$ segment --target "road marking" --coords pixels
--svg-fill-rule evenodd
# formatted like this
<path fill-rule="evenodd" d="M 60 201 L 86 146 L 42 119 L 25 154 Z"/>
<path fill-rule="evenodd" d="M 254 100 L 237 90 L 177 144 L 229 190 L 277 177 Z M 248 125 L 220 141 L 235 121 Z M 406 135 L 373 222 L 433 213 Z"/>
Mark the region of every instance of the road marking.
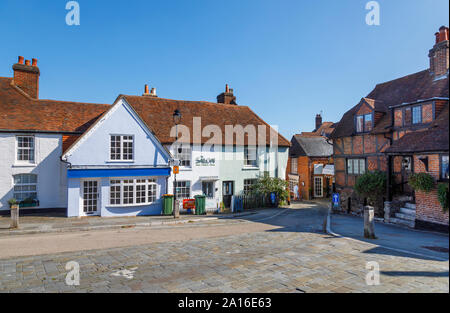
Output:
<path fill-rule="evenodd" d="M 134 268 L 120 270 L 111 274 L 111 276 L 122 277 L 129 279 L 133 279 L 134 277 L 134 275 L 137 269 L 137 267 L 132 267 Z"/>

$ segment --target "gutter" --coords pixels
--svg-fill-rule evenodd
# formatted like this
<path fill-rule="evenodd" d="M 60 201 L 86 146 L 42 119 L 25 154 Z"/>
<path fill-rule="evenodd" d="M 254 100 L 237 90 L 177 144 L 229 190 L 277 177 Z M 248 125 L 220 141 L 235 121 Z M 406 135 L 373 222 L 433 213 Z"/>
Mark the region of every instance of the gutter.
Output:
<path fill-rule="evenodd" d="M 425 102 L 438 100 L 449 101 L 449 98 L 443 97 L 432 97 L 434 98 L 424 99 L 420 99 L 416 101 L 408 103 L 404 103 L 396 105 L 391 106 L 387 107 L 390 109 L 404 106 L 421 103 Z"/>

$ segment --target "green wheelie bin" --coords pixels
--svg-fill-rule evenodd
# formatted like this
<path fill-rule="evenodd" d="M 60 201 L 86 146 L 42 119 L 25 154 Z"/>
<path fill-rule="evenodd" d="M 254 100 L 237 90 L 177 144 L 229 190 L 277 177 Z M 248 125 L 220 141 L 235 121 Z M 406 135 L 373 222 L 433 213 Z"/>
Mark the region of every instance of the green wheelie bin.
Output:
<path fill-rule="evenodd" d="M 169 194 L 165 194 L 164 196 L 163 194 L 163 215 L 172 215 L 173 211 L 173 209 L 174 195 Z"/>
<path fill-rule="evenodd" d="M 206 196 L 204 195 L 197 195 L 193 198 L 195 198 L 195 214 L 197 215 L 201 215 L 206 214 L 205 206 L 206 202 Z"/>

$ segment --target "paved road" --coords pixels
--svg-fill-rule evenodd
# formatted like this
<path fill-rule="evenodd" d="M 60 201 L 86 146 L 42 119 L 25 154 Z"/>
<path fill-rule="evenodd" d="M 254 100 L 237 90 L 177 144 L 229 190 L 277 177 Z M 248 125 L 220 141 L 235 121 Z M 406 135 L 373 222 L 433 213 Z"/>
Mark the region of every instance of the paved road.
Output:
<path fill-rule="evenodd" d="M 15 254 L 6 241 L 0 240 L 0 253 L 8 251 L 0 262 L 0 292 L 445 292 L 449 291 L 448 262 L 422 258 L 381 248 L 375 249 L 364 242 L 332 237 L 321 232 L 326 209 L 319 206 L 303 204 L 291 209 L 269 210 L 239 219 L 225 219 L 206 223 L 154 229 L 126 229 L 118 231 L 94 231 L 76 234 L 47 234 L 32 242 L 32 236 L 23 235 L 12 238 L 18 251 L 12 258 L 7 255 Z M 65 267 L 69 261 L 76 261 L 80 266 L 80 286 L 68 286 L 65 282 L 68 271 Z M 367 261 L 378 261 L 381 273 L 379 285 L 371 286 L 366 285 Z M 40 252 L 47 254 L 37 255 L 42 246 L 46 248 Z M 31 256 L 19 255 L 35 254 Z"/>

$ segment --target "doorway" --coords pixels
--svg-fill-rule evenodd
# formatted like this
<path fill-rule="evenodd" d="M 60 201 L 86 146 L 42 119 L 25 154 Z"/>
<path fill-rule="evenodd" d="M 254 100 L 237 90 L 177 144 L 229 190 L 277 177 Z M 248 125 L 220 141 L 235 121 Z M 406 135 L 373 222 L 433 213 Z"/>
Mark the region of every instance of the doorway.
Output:
<path fill-rule="evenodd" d="M 231 203 L 232 197 L 234 193 L 234 181 L 224 181 L 223 184 L 223 189 L 222 191 L 224 207 L 229 208 L 231 207 Z"/>
<path fill-rule="evenodd" d="M 323 196 L 323 177 L 317 176 L 315 176 L 314 179 L 314 197 L 318 198 L 322 198 Z"/>
<path fill-rule="evenodd" d="M 100 200 L 99 193 L 99 180 L 83 180 L 82 183 L 82 203 L 83 215 L 99 215 L 99 198 Z"/>

